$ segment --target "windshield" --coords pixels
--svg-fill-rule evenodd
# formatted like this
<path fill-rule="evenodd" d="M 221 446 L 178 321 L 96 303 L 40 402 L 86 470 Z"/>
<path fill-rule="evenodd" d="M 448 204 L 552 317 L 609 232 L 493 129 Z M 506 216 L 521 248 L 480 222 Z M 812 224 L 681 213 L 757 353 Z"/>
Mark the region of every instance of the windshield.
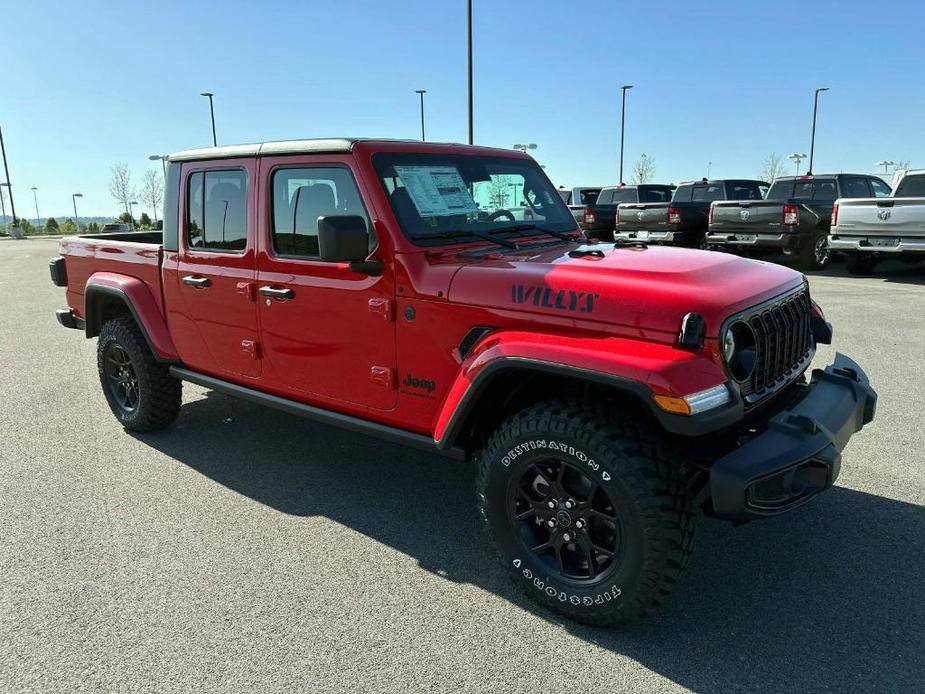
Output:
<path fill-rule="evenodd" d="M 467 233 L 474 239 L 480 235 L 497 233 L 503 238 L 513 235 L 536 235 L 528 228 L 533 225 L 557 232 L 569 232 L 576 229 L 575 219 L 557 191 L 534 161 L 514 158 L 447 154 L 392 154 L 380 153 L 373 156 L 373 164 L 404 232 L 412 241 L 426 243 L 445 243 L 450 234 L 465 241 Z"/>
<path fill-rule="evenodd" d="M 802 199 L 807 200 L 833 200 L 837 199 L 835 178 L 817 178 L 815 179 L 787 179 L 775 181 L 766 195 L 767 200 Z"/>

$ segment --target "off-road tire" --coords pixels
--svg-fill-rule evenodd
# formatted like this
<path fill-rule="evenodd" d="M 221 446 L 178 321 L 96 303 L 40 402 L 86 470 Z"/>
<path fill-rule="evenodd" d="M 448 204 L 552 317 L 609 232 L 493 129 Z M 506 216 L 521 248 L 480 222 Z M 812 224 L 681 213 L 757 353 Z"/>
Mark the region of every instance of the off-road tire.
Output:
<path fill-rule="evenodd" d="M 118 318 L 105 322 L 100 331 L 97 349 L 98 370 L 102 389 L 112 412 L 127 430 L 142 432 L 160 430 L 171 424 L 178 415 L 182 400 L 182 382 L 169 374 L 168 367 L 156 361 L 142 333 L 132 318 Z M 111 353 L 122 349 L 130 361 L 137 389 L 137 402 L 130 410 L 121 405 L 106 372 L 106 360 Z"/>
<path fill-rule="evenodd" d="M 845 253 L 845 265 L 848 272 L 854 275 L 868 275 L 873 272 L 879 260 L 874 255 L 865 253 Z"/>
<path fill-rule="evenodd" d="M 490 438 L 478 459 L 477 498 L 483 528 L 514 582 L 528 596 L 548 608 L 578 622 L 595 625 L 614 625 L 642 617 L 665 603 L 692 556 L 696 519 L 684 467 L 644 421 L 606 404 L 553 399 L 530 407 L 509 418 Z M 610 573 L 583 585 L 552 572 L 521 541 L 522 533 L 509 508 L 509 495 L 523 471 L 545 458 L 555 457 L 583 471 L 613 499 L 613 505 L 625 518 L 622 530 L 626 552 L 619 563 L 614 560 Z"/>

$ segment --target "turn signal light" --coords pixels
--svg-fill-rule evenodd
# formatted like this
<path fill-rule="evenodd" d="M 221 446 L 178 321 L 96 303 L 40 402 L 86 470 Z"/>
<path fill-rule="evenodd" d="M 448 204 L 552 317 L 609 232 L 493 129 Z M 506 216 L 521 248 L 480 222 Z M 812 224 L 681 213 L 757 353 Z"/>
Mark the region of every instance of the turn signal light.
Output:
<path fill-rule="evenodd" d="M 787 204 L 783 206 L 783 225 L 799 225 L 799 209 L 797 205 Z"/>
<path fill-rule="evenodd" d="M 668 224 L 681 224 L 681 214 L 679 209 L 674 207 L 669 207 L 668 212 Z"/>
<path fill-rule="evenodd" d="M 691 414 L 691 408 L 684 398 L 659 394 L 654 396 L 654 399 L 661 409 L 671 413 L 687 415 Z"/>

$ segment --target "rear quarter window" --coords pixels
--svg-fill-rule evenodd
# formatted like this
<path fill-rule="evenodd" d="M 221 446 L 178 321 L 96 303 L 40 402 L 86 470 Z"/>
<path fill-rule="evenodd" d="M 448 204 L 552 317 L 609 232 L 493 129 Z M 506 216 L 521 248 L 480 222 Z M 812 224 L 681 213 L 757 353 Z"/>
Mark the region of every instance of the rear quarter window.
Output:
<path fill-rule="evenodd" d="M 692 186 L 686 185 L 682 185 L 676 189 L 672 198 L 672 201 L 679 202 L 690 202 L 692 194 Z"/>
<path fill-rule="evenodd" d="M 913 176 L 907 176 L 902 179 L 895 193 L 895 197 L 906 197 L 925 198 L 925 175 L 917 175 Z"/>

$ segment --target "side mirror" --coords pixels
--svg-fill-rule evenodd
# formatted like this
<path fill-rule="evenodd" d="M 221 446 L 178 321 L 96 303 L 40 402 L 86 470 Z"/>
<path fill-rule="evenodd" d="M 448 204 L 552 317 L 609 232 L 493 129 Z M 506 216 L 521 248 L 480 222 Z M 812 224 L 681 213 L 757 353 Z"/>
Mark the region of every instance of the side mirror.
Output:
<path fill-rule="evenodd" d="M 318 239 L 320 260 L 327 262 L 348 262 L 352 271 L 363 274 L 377 276 L 382 273 L 383 263 L 377 260 L 365 260 L 369 254 L 369 233 L 366 220 L 359 215 L 333 215 L 318 217 Z"/>
<path fill-rule="evenodd" d="M 357 215 L 333 215 L 318 217 L 318 232 L 319 252 L 321 260 L 327 262 L 349 262 L 365 260 L 369 253 L 369 235 L 365 219 Z"/>

